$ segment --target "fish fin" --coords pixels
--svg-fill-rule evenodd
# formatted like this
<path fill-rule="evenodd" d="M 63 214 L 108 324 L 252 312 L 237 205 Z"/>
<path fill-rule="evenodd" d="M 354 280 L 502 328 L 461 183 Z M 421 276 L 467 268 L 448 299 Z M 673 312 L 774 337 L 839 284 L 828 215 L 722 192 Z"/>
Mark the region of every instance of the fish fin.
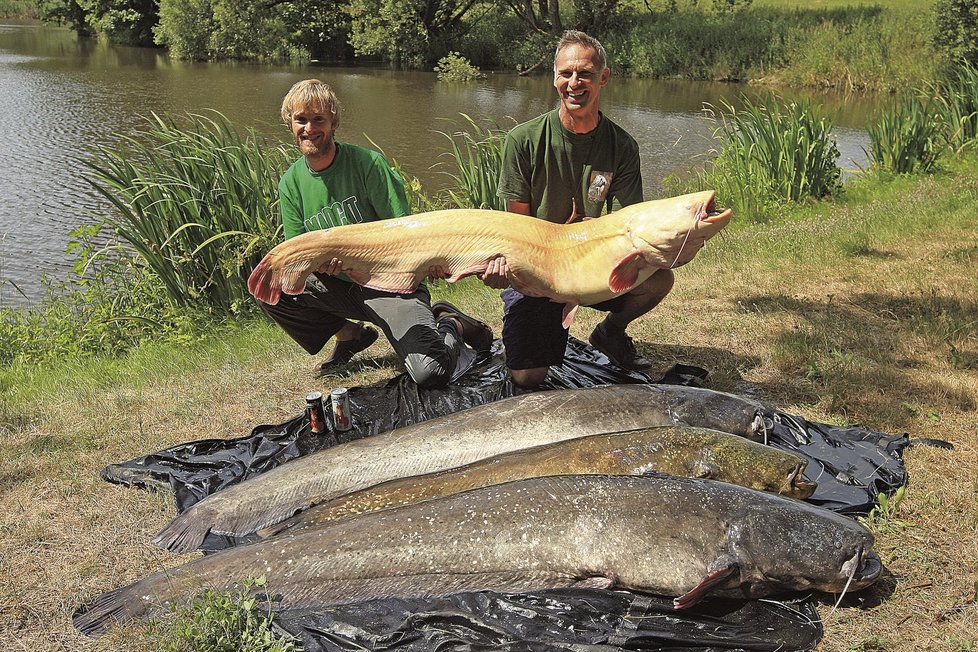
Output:
<path fill-rule="evenodd" d="M 154 545 L 172 552 L 188 552 L 198 549 L 211 530 L 211 516 L 197 514 L 197 510 L 192 507 L 175 518 L 151 541 Z"/>
<path fill-rule="evenodd" d="M 254 269 L 248 280 L 248 290 L 255 298 L 267 304 L 272 305 L 277 304 L 280 298 L 281 292 L 280 288 L 273 285 L 272 281 L 274 277 L 274 273 L 268 256 L 265 256 Z"/>
<path fill-rule="evenodd" d="M 577 588 L 602 589 L 609 589 L 614 585 L 614 581 L 610 578 L 602 576 L 592 576 L 574 583 L 572 587 Z"/>
<path fill-rule="evenodd" d="M 639 253 L 632 253 L 621 260 L 612 271 L 609 280 L 609 287 L 613 292 L 620 293 L 624 292 L 632 288 L 637 282 L 640 269 L 645 266 L 645 262 Z"/>
<path fill-rule="evenodd" d="M 703 599 L 708 592 L 725 580 L 738 569 L 736 562 L 726 557 L 722 557 L 711 563 L 707 573 L 694 588 L 683 595 L 674 599 L 673 604 L 676 609 L 685 609 L 693 606 Z"/>
<path fill-rule="evenodd" d="M 414 272 L 396 272 L 381 274 L 365 274 L 347 271 L 347 273 L 353 281 L 359 285 L 373 289 L 400 294 L 407 294 L 413 292 L 418 286 L 420 281 Z"/>
<path fill-rule="evenodd" d="M 574 585 L 575 579 L 568 575 L 544 572 L 501 571 L 482 573 L 439 573 L 326 580 L 304 583 L 302 589 L 291 593 L 282 592 L 283 606 L 289 608 L 317 605 L 344 604 L 389 597 L 433 597 L 475 591 L 521 592 L 558 588 L 567 588 Z"/>
<path fill-rule="evenodd" d="M 464 278 L 474 275 L 480 275 L 485 272 L 488 266 L 488 262 L 484 262 L 480 264 L 468 267 L 446 277 L 446 280 L 451 283 L 455 283 Z"/>
<path fill-rule="evenodd" d="M 568 329 L 573 321 L 578 311 L 579 305 L 574 303 L 565 303 L 563 308 L 562 319 L 562 325 L 564 329 Z"/>
<path fill-rule="evenodd" d="M 142 601 L 131 596 L 131 586 L 124 586 L 103 594 L 90 604 L 80 608 L 72 615 L 72 623 L 80 632 L 90 637 L 98 637 L 106 633 L 113 624 L 126 622 L 142 613 L 134 613 L 135 609 L 142 605 Z"/>

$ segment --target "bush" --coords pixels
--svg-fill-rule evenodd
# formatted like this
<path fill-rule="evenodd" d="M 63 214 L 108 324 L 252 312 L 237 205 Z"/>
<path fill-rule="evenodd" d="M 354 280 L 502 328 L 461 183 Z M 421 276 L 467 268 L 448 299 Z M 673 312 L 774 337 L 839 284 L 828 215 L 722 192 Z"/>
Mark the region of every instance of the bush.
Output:
<path fill-rule="evenodd" d="M 464 57 L 457 52 L 452 51 L 440 59 L 434 67 L 434 71 L 440 81 L 458 82 L 461 81 L 470 81 L 486 77 L 477 67 L 473 65 Z"/>
<path fill-rule="evenodd" d="M 934 7 L 934 25 L 933 42 L 936 48 L 941 51 L 949 62 L 956 63 L 962 60 L 973 66 L 978 66 L 978 4 L 973 0 L 936 0 Z"/>

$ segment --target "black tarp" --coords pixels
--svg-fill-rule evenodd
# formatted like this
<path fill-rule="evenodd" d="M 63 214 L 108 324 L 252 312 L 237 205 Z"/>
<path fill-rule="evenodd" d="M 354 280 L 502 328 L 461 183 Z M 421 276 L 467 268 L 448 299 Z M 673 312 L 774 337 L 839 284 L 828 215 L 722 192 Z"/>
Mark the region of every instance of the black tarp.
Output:
<path fill-rule="evenodd" d="M 813 606 L 805 601 L 793 606 L 774 601 L 708 602 L 691 612 L 675 612 L 667 599 L 600 590 L 587 595 L 575 591 L 511 596 L 488 593 L 455 596 L 440 600 L 387 600 L 322 610 L 281 613 L 286 629 L 302 637 L 307 650 L 496 650 L 591 650 L 742 649 L 746 650 L 811 649 L 822 635 Z M 447 389 L 422 391 L 403 373 L 381 386 L 348 388 L 353 415 L 353 429 L 337 433 L 327 413 L 328 431 L 320 435 L 310 432 L 304 412 L 283 424 L 256 427 L 249 436 L 229 440 L 211 439 L 191 442 L 105 468 L 101 476 L 108 481 L 136 486 L 172 489 L 181 512 L 210 494 L 300 456 L 341 443 L 519 394 L 505 370 L 497 341 L 492 353 L 478 360 Z M 819 484 L 809 502 L 849 515 L 867 514 L 881 493 L 890 493 L 908 481 L 900 454 L 910 441 L 905 435 L 889 435 L 860 427 L 837 427 L 810 421 L 768 408 L 764 416 L 769 445 L 795 452 L 811 460 L 805 476 Z M 700 386 L 708 374 L 701 368 L 677 365 L 660 378 L 621 369 L 588 345 L 571 337 L 563 365 L 552 369 L 542 391 L 645 382 Z M 203 548 L 212 551 L 248 541 L 210 535 Z M 651 612 L 632 618 L 637 604 L 647 605 Z M 297 397 L 297 412 L 301 411 L 301 397 Z"/>

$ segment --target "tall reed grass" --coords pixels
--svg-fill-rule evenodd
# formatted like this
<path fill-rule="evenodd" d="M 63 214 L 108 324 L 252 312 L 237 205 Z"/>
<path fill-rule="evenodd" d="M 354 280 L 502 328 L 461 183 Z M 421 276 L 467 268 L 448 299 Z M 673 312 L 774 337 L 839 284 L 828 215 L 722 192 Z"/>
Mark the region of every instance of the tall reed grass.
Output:
<path fill-rule="evenodd" d="M 286 146 L 271 147 L 252 130 L 241 134 L 226 117 L 216 112 L 208 116 L 188 114 L 179 118 L 154 116 L 146 119 L 146 126 L 125 137 L 123 147 L 100 146 L 85 162 L 88 182 L 114 206 L 115 212 L 105 217 L 114 230 L 160 279 L 171 299 L 180 306 L 201 306 L 213 312 L 227 314 L 238 309 L 246 292 L 239 273 L 248 269 L 258 256 L 277 242 L 281 223 L 277 216 L 277 184 L 280 176 L 294 156 Z"/>
<path fill-rule="evenodd" d="M 934 101 L 916 92 L 884 107 L 879 118 L 866 126 L 870 141 L 866 152 L 873 170 L 897 174 L 928 173 L 934 170 L 945 146 L 945 123 Z"/>
<path fill-rule="evenodd" d="M 962 63 L 954 72 L 950 79 L 939 85 L 931 86 L 931 91 L 941 113 L 947 130 L 946 136 L 949 146 L 958 154 L 966 147 L 975 145 L 978 140 L 978 69 L 966 63 Z"/>
<path fill-rule="evenodd" d="M 772 96 L 761 105 L 743 96 L 740 109 L 722 101 L 721 107 L 705 106 L 706 114 L 717 123 L 713 136 L 718 145 L 715 158 L 686 181 L 673 179 L 666 183 L 673 190 L 715 188 L 721 202 L 735 210 L 740 221 L 765 221 L 781 204 L 811 198 L 822 198 L 835 192 L 841 185 L 841 169 L 838 164 L 839 151 L 832 133 L 833 122 L 817 106 L 808 101 L 785 103 Z"/>
<path fill-rule="evenodd" d="M 447 203 L 456 207 L 463 207 L 483 209 L 505 210 L 507 202 L 496 194 L 502 158 L 502 148 L 506 132 L 498 123 L 492 122 L 484 126 L 462 112 L 463 128 L 450 133 L 446 132 L 438 132 L 450 142 L 449 154 L 455 171 L 446 173 L 453 181 L 453 186 L 446 190 Z"/>

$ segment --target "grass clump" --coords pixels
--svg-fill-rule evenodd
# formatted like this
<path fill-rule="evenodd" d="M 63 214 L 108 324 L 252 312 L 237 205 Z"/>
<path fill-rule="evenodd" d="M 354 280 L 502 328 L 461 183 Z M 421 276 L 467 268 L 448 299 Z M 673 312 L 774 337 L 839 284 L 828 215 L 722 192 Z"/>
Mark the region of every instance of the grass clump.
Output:
<path fill-rule="evenodd" d="M 713 132 L 718 144 L 717 157 L 688 181 L 672 179 L 667 183 L 675 189 L 715 189 L 722 203 L 734 209 L 740 221 L 763 221 L 781 205 L 809 198 L 821 198 L 832 194 L 840 188 L 842 171 L 838 164 L 839 151 L 831 132 L 834 123 L 809 101 L 783 103 L 772 97 L 764 103 L 755 103 L 745 97 L 739 110 L 725 101 L 720 109 L 708 105 L 707 112 L 719 125 Z"/>
<path fill-rule="evenodd" d="M 497 123 L 491 123 L 487 126 L 481 125 L 464 113 L 461 115 L 466 124 L 460 129 L 451 133 L 439 131 L 450 143 L 451 148 L 449 154 L 455 171 L 447 173 L 454 183 L 445 191 L 446 199 L 445 203 L 458 207 L 499 210 L 506 210 L 506 201 L 497 195 L 498 180 L 502 159 L 502 148 L 506 133 Z"/>
<path fill-rule="evenodd" d="M 294 157 L 285 146 L 270 147 L 252 131 L 242 135 L 227 118 L 217 113 L 210 117 L 189 114 L 180 119 L 151 116 L 146 127 L 125 138 L 123 147 L 97 147 L 97 157 L 85 162 L 90 174 L 86 177 L 93 187 L 111 202 L 116 211 L 106 219 L 125 243 L 160 280 L 170 299 L 179 306 L 201 306 L 220 314 L 231 314 L 240 308 L 246 293 L 239 275 L 277 242 L 281 226 L 277 214 L 277 186 L 279 177 Z"/>
<path fill-rule="evenodd" d="M 221 592 L 209 589 L 200 594 L 189 605 L 173 607 L 173 619 L 157 622 L 152 635 L 162 652 L 300 652 L 290 637 L 277 633 L 273 627 L 274 618 L 270 610 L 260 608 L 256 593 L 261 593 L 266 587 L 265 579 L 247 580 L 243 586 L 232 592 Z"/>
<path fill-rule="evenodd" d="M 896 102 L 885 106 L 879 119 L 866 125 L 870 140 L 867 154 L 874 170 L 896 174 L 929 173 L 935 169 L 945 145 L 945 133 L 944 122 L 934 103 L 929 99 L 916 94 L 911 94 Z"/>

